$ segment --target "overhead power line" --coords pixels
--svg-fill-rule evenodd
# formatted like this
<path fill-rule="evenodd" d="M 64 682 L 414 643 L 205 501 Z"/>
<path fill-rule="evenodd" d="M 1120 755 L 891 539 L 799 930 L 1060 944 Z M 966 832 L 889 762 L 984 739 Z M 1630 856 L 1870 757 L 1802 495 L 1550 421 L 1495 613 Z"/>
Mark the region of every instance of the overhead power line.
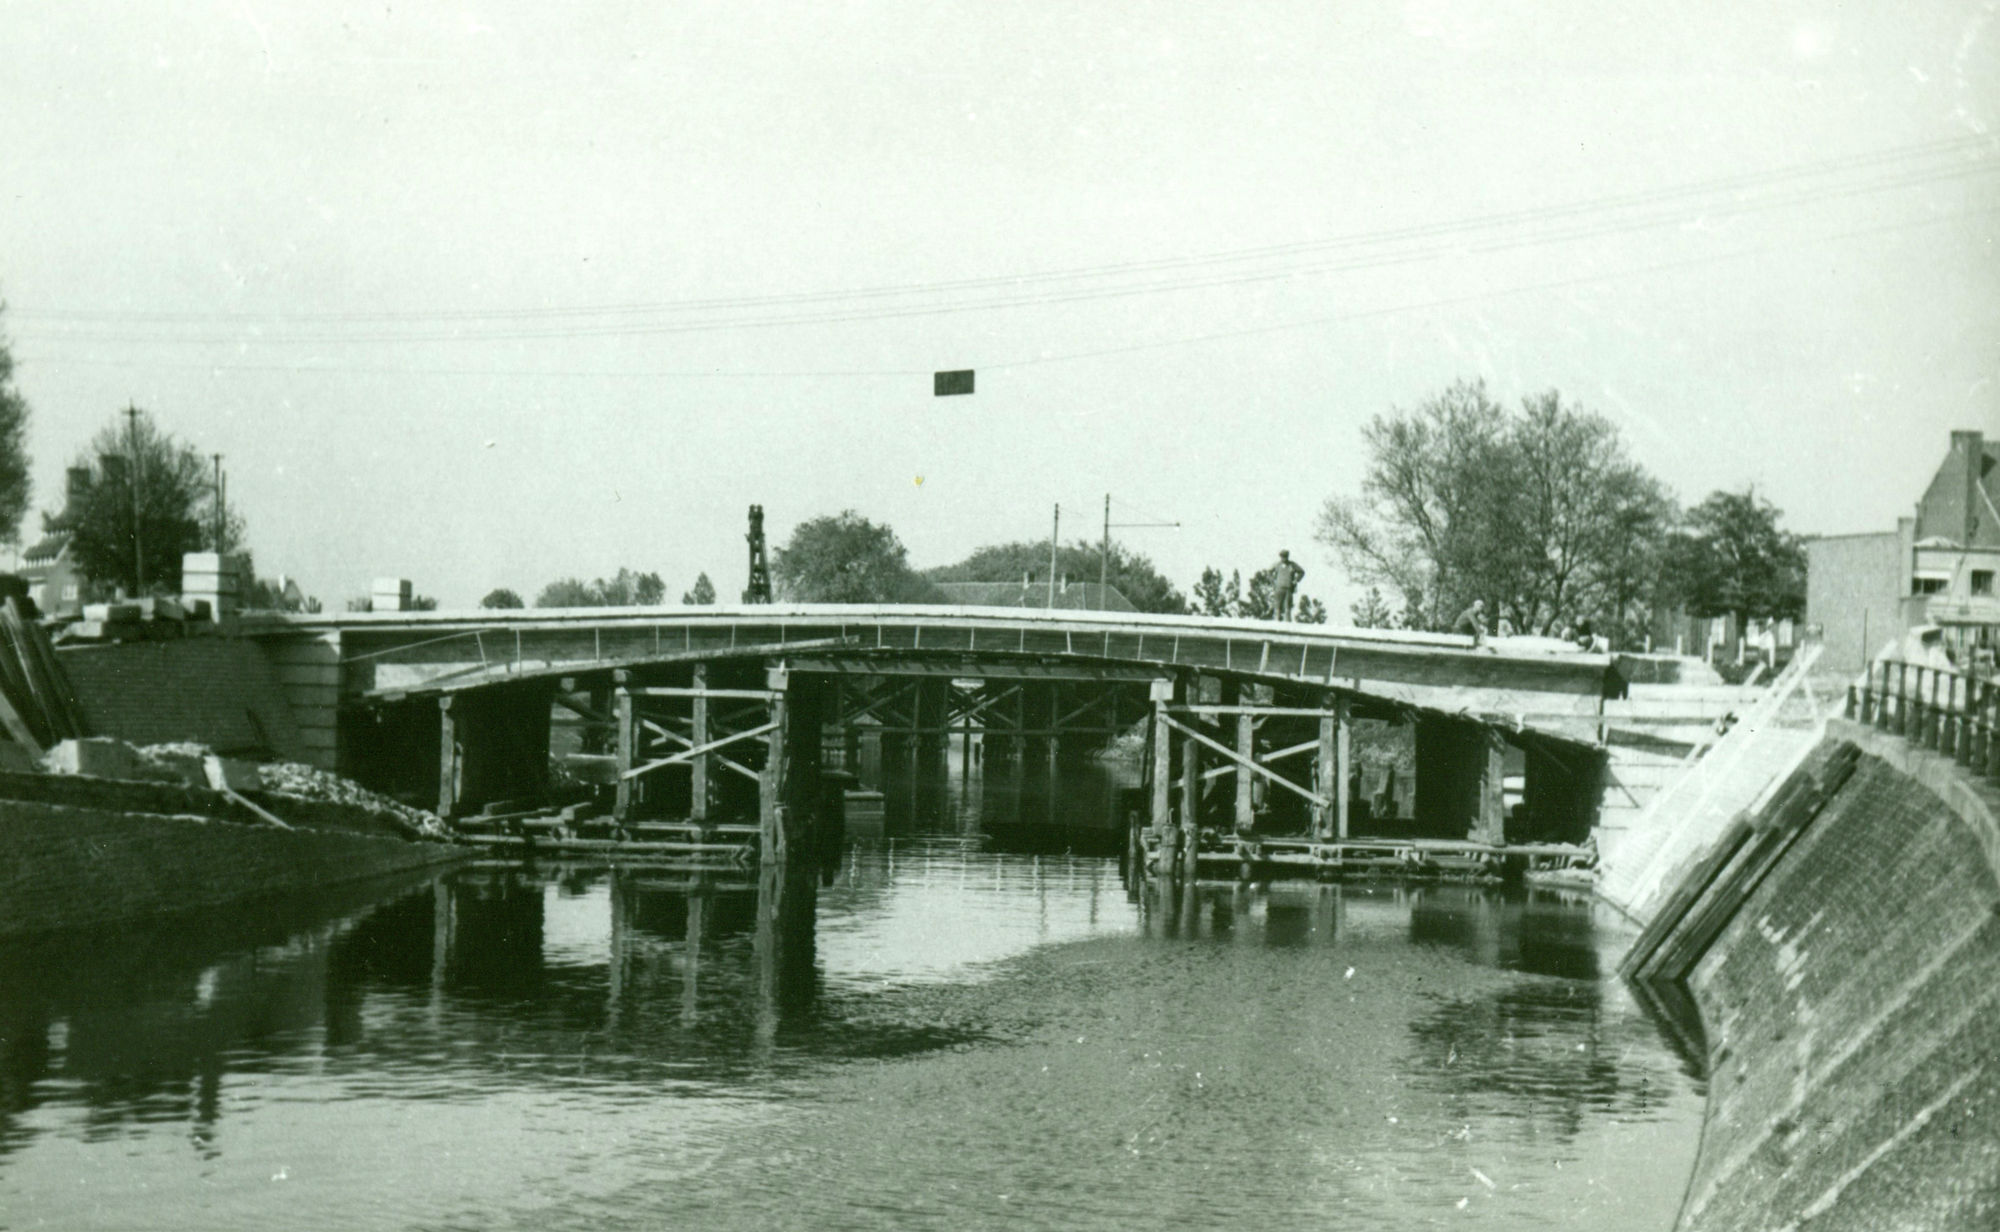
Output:
<path fill-rule="evenodd" d="M 332 345 L 395 342 L 487 342 L 614 337 L 878 320 L 1024 307 L 1242 285 L 1593 238 L 1703 219 L 1716 219 L 1952 181 L 2000 170 L 1992 139 L 1967 138 L 1616 197 L 1308 242 L 1153 261 L 1110 264 L 1049 273 L 866 289 L 642 305 L 425 313 L 311 314 L 145 313 L 18 310 L 21 323 L 46 322 L 54 331 L 33 335 L 136 343 L 229 342 L 233 344 Z M 198 327 L 256 322 L 271 327 L 269 332 L 198 333 Z M 430 326 L 430 330 L 328 330 L 335 325 L 391 326 Z M 943 301 L 868 305 L 870 299 L 947 296 Z M 799 309 L 745 316 L 749 309 Z M 1861 170 L 1865 177 L 1820 182 Z M 984 292 L 972 299 L 949 299 L 967 291 Z M 693 319 L 650 319 L 702 313 Z"/>
<path fill-rule="evenodd" d="M 1823 234 L 1796 236 L 1781 241 L 1585 275 L 1540 281 L 1418 302 L 1350 310 L 1230 330 L 1180 335 L 1109 347 L 1042 354 L 1010 360 L 982 360 L 979 367 L 1000 371 L 1235 339 L 1456 306 L 1519 295 L 1624 280 L 1723 263 L 1816 244 L 1918 229 L 1972 218 L 2000 215 L 2000 207 L 1943 213 Z M 745 379 L 802 377 L 821 378 L 872 378 L 930 376 L 931 368 L 802 370 L 503 369 L 382 366 L 163 362 L 125 358 L 56 356 L 25 353 L 16 355 L 17 362 L 224 372 L 272 372 L 302 374 L 424 376 Z"/>

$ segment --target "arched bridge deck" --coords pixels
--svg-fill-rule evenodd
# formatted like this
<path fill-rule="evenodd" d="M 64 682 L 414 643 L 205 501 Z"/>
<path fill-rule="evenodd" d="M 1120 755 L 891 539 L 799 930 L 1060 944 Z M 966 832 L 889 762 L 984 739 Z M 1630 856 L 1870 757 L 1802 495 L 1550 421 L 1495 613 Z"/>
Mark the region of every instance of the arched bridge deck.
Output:
<path fill-rule="evenodd" d="M 1115 734 L 1144 731 L 1150 803 L 1134 833 L 1133 853 L 1193 877 L 1199 860 L 1272 860 L 1268 840 L 1316 867 L 1347 858 L 1350 815 L 1365 811 L 1349 733 L 1363 719 L 1413 725 L 1419 766 L 1410 821 L 1483 861 L 1527 843 L 1582 841 L 1594 807 L 1602 702 L 1624 688 L 1608 656 L 1500 653 L 1456 637 L 1193 617 L 916 606 L 765 605 L 284 616 L 245 621 L 241 631 L 266 645 L 306 732 L 323 732 L 322 758 L 351 774 L 460 815 L 549 798 L 551 707 L 615 737 L 616 752 L 595 763 L 616 785 L 615 832 L 665 831 L 691 851 L 710 850 L 717 833 L 753 833 L 761 851 L 783 850 L 791 817 L 809 831 L 829 806 L 819 785 L 864 734 L 912 774 L 941 773 L 951 741 L 1013 765 L 1086 755 Z M 1509 777 L 1520 776 L 1533 817 L 1517 817 Z"/>
<path fill-rule="evenodd" d="M 785 655 L 831 645 L 962 657 L 973 675 L 980 664 L 1029 661 L 1069 665 L 1081 677 L 1096 664 L 1235 673 L 1277 681 L 1335 686 L 1372 697 L 1587 739 L 1604 701 L 1625 689 L 1608 656 L 1580 654 L 1507 654 L 1473 646 L 1466 637 L 1190 616 L 903 605 L 749 605 L 743 606 L 392 612 L 264 616 L 245 619 L 241 631 L 265 644 L 315 759 L 331 766 L 338 756 L 336 709 L 354 699 L 451 691 L 513 679 L 729 653 Z"/>

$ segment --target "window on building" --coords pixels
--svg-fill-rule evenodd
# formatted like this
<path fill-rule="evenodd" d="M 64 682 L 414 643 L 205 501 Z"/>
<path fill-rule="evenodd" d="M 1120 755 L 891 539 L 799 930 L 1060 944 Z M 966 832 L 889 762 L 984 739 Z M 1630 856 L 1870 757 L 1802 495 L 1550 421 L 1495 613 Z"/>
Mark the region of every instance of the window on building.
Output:
<path fill-rule="evenodd" d="M 1912 586 L 1912 595 L 1926 595 L 1942 593 L 1947 589 L 1948 579 L 1940 577 L 1929 577 L 1921 576 L 1913 579 Z"/>
<path fill-rule="evenodd" d="M 1970 577 L 1970 589 L 1972 594 L 1978 596 L 1990 596 L 1994 594 L 1994 580 L 1995 574 L 1993 570 L 1972 570 Z"/>

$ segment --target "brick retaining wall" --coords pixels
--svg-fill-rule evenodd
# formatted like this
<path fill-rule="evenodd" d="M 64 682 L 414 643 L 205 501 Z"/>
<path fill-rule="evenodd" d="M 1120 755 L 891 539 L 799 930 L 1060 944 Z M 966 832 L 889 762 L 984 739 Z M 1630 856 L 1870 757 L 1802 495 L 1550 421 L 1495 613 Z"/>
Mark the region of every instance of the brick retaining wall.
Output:
<path fill-rule="evenodd" d="M 1863 727 L 1837 723 L 1822 751 L 1846 742 L 1862 752 L 1855 769 L 1741 906 L 1689 974 L 1687 983 L 1704 1021 L 1711 1075 L 1706 1130 L 1680 1223 L 1685 1230 L 2000 1228 L 2000 846 L 2000 796 L 1939 758 Z"/>
<path fill-rule="evenodd" d="M 407 841 L 346 831 L 299 828 L 291 831 L 226 820 L 127 812 L 32 802 L 0 801 L 0 936 L 96 926 L 313 889 L 463 859 L 471 850 L 451 844 Z"/>

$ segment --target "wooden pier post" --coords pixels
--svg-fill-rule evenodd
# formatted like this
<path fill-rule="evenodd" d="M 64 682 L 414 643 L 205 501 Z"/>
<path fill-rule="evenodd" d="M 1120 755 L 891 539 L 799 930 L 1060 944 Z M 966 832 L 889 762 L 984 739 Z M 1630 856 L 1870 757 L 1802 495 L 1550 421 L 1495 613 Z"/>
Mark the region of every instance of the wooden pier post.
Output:
<path fill-rule="evenodd" d="M 710 742 L 710 716 L 708 695 L 708 664 L 698 663 L 693 666 L 692 686 L 694 694 L 691 700 L 691 731 L 692 747 L 701 748 Z M 708 755 L 704 754 L 691 759 L 690 820 L 698 827 L 704 827 L 709 817 L 710 797 L 710 768 Z M 700 841 L 707 841 L 705 831 Z"/>
<path fill-rule="evenodd" d="M 1254 826 L 1254 776 L 1240 763 L 1235 772 L 1234 822 L 1235 830 L 1240 834 L 1248 833 Z M 1235 746 L 1238 757 L 1246 764 L 1255 758 L 1255 717 L 1246 709 L 1235 716 Z M 1251 689 L 1238 692 L 1239 699 L 1247 700 L 1255 696 Z"/>
<path fill-rule="evenodd" d="M 1171 787 L 1171 731 L 1167 723 L 1167 707 L 1171 704 L 1174 686 L 1172 679 L 1155 679 L 1150 686 L 1150 697 L 1154 708 L 1151 735 L 1151 804 L 1149 821 L 1157 847 L 1161 873 L 1170 871 L 1172 820 L 1170 795 Z"/>
<path fill-rule="evenodd" d="M 440 737 L 439 770 L 436 814 L 441 818 L 450 819 L 456 811 L 460 762 L 457 725 L 454 709 L 455 696 L 447 694 L 438 698 L 440 717 Z"/>
<path fill-rule="evenodd" d="M 614 816 L 621 822 L 629 817 L 636 787 L 634 780 L 627 775 L 635 766 L 637 738 L 634 703 L 626 671 L 614 672 L 616 708 L 617 739 L 616 750 L 618 775 L 614 809 Z"/>
<path fill-rule="evenodd" d="M 772 668 L 767 671 L 767 687 L 770 692 L 768 721 L 774 726 L 766 737 L 767 751 L 764 766 L 759 774 L 759 812 L 760 860 L 766 864 L 782 864 L 788 855 L 784 804 L 786 744 L 786 694 L 789 673 L 783 668 Z"/>
<path fill-rule="evenodd" d="M 1352 791 L 1349 786 L 1354 777 L 1350 707 L 1347 697 L 1340 695 L 1334 699 L 1336 718 L 1336 783 L 1335 790 L 1336 834 L 1339 840 L 1344 841 L 1350 836 Z"/>
<path fill-rule="evenodd" d="M 1312 810 L 1312 839 L 1324 842 L 1333 836 L 1337 827 L 1341 837 L 1346 839 L 1346 798 L 1336 795 L 1340 778 L 1340 721 L 1335 714 L 1321 714 L 1320 719 L 1320 744 L 1312 756 L 1312 788 L 1327 800 L 1338 800 L 1338 804 L 1314 806 Z M 1338 706 L 1338 701 L 1328 698 L 1327 706 Z"/>
<path fill-rule="evenodd" d="M 1201 776 L 1201 749 L 1196 741 L 1184 737 L 1181 741 L 1182 775 L 1181 819 L 1182 871 L 1191 884 L 1197 876 L 1200 833 L 1202 783 Z M 1191 703 L 1199 697 L 1199 680 L 1189 682 L 1188 694 Z"/>
<path fill-rule="evenodd" d="M 1504 747 L 1496 734 L 1481 728 L 1479 732 L 1484 753 L 1478 785 L 1478 810 L 1471 837 L 1477 841 L 1501 847 L 1505 842 L 1505 819 L 1504 786 L 1505 762 Z"/>

